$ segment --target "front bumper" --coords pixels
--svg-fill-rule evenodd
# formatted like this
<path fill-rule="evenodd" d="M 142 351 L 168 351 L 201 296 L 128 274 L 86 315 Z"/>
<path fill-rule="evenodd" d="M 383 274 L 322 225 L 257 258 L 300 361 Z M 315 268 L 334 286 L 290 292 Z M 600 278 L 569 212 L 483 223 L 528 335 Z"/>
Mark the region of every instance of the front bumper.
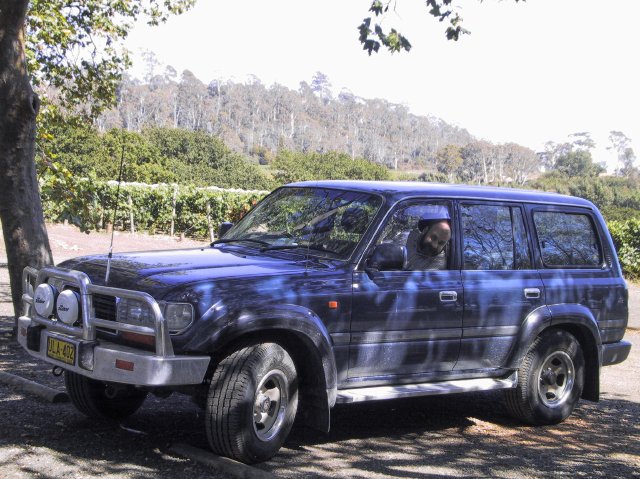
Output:
<path fill-rule="evenodd" d="M 158 304 L 149 294 L 137 291 L 94 285 L 85 273 L 56 267 L 45 267 L 38 271 L 27 266 L 23 273 L 23 293 L 24 313 L 18 320 L 18 341 L 30 355 L 52 364 L 96 380 L 129 384 L 139 386 L 174 386 L 199 384 L 203 382 L 210 360 L 209 356 L 175 355 L 166 321 Z M 34 306 L 34 292 L 38 284 L 56 282 L 61 285 L 60 289 L 73 288 L 77 291 L 79 314 L 77 321 L 71 325 L 63 323 L 54 313 L 48 317 L 41 317 Z M 94 306 L 96 296 L 112 298 L 114 306 L 118 298 L 132 299 L 146 303 L 153 314 L 153 326 L 136 325 L 109 320 L 108 314 L 102 311 L 99 317 Z M 98 330 L 114 334 L 125 332 L 145 335 L 154 337 L 154 351 L 147 351 L 118 344 L 98 338 Z"/>
<path fill-rule="evenodd" d="M 630 352 L 631 347 L 631 343 L 624 340 L 622 340 L 617 342 L 604 344 L 602 346 L 602 365 L 604 366 L 617 364 L 626 360 Z"/>
<path fill-rule="evenodd" d="M 200 384 L 204 379 L 210 360 L 209 356 L 179 356 L 163 357 L 151 352 L 136 349 L 99 340 L 90 341 L 64 334 L 50 331 L 40 325 L 34 324 L 29 317 L 20 317 L 18 324 L 18 340 L 28 353 L 35 357 L 52 364 L 96 380 L 129 384 L 139 386 L 170 386 Z M 76 348 L 72 365 L 48 356 L 48 338 L 53 338 L 71 344 Z"/>

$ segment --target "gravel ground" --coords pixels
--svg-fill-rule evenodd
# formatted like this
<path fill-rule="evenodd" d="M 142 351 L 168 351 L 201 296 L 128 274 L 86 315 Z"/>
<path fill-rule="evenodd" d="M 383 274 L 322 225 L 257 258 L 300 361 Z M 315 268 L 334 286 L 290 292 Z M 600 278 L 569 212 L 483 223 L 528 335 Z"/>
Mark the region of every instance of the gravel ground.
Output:
<path fill-rule="evenodd" d="M 507 416 L 499 392 L 393 401 L 336 407 L 332 414 L 332 432 L 325 436 L 296 425 L 282 451 L 272 460 L 257 467 L 283 478 L 479 477 L 529 478 L 548 477 L 640 477 L 640 332 L 640 328 L 628 330 L 626 338 L 634 344 L 630 358 L 624 363 L 603 369 L 600 403 L 581 402 L 573 415 L 561 425 L 546 427 L 526 427 Z M 173 444 L 184 443 L 203 449 L 207 448 L 201 411 L 188 398 L 175 394 L 167 399 L 150 397 L 138 413 L 121 423 L 88 420 L 67 403 L 52 404 L 0 383 L 0 478 L 162 478 L 166 477 L 215 478 L 228 477 L 226 472 L 178 457 L 169 451 Z M 62 390 L 63 378 L 52 376 L 49 366 L 31 359 L 14 341 L 8 332 L 11 322 L 7 310 L 8 290 L 4 252 L 0 247 L 0 309 L 0 343 L 0 371 L 7 372 Z M 108 250 L 108 236 L 95 234 L 84 236 L 71 227 L 55 226 L 49 228 L 56 261 L 81 254 Z M 198 243 L 186 241 L 181 244 L 172 239 L 120 234 L 114 250 L 180 247 Z M 633 288 L 632 303 L 637 304 L 638 290 Z"/>

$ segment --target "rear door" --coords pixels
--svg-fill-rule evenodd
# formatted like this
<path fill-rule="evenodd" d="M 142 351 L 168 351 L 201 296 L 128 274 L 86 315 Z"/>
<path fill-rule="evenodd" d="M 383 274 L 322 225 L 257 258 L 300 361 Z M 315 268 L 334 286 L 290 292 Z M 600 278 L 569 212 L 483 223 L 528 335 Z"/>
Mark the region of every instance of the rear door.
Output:
<path fill-rule="evenodd" d="M 608 250 L 607 243 L 601 240 L 604 233 L 594 212 L 585 208 L 553 206 L 532 208 L 532 215 L 540 256 L 540 273 L 546 288 L 546 299 L 548 305 L 582 305 L 589 309 L 594 318 L 598 321 L 603 343 L 617 341 L 622 338 L 627 319 L 626 290 L 624 281 L 611 267 L 611 258 L 612 252 Z"/>
<path fill-rule="evenodd" d="M 528 238 L 523 206 L 516 203 L 461 201 L 459 207 L 460 219 L 462 262 L 462 279 L 464 291 L 463 333 L 459 358 L 455 370 L 470 370 L 498 368 L 503 365 L 525 318 L 534 310 L 544 304 L 544 287 L 538 272 L 533 266 L 530 244 Z"/>

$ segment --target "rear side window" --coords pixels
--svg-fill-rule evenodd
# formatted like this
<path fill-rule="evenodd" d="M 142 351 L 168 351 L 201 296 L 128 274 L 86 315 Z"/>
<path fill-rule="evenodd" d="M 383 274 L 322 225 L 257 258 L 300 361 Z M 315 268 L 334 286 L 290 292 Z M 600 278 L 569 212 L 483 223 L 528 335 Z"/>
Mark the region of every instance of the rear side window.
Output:
<path fill-rule="evenodd" d="M 528 245 L 522 215 L 520 208 L 500 205 L 478 204 L 480 205 L 461 205 L 461 211 L 463 230 L 463 257 L 465 270 L 500 270 L 531 269 L 531 263 Z"/>
<path fill-rule="evenodd" d="M 602 263 L 601 247 L 592 220 L 588 215 L 562 212 L 545 211 L 543 212 L 535 212 L 533 216 L 538 238 L 539 245 L 544 265 L 550 267 L 600 267 Z"/>

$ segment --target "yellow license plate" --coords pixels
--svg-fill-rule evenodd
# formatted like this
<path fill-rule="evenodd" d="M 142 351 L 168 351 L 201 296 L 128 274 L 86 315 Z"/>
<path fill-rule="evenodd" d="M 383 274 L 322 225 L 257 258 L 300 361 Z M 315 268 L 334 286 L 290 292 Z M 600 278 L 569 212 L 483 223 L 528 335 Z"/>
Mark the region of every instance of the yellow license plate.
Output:
<path fill-rule="evenodd" d="M 47 337 L 47 356 L 51 358 L 65 363 L 71 365 L 75 365 L 76 348 L 74 344 L 70 342 L 51 337 Z"/>

